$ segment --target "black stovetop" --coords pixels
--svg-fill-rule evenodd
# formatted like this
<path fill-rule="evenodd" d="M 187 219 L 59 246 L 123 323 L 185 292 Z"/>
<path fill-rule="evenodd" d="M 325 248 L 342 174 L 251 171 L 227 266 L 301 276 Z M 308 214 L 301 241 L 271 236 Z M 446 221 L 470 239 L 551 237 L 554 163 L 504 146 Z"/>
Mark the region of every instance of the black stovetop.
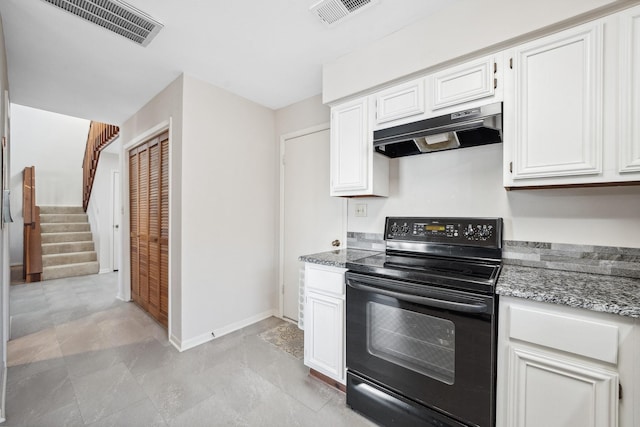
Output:
<path fill-rule="evenodd" d="M 425 256 L 412 256 L 379 254 L 372 256 L 346 263 L 346 268 L 351 271 L 419 284 L 440 286 L 453 289 L 464 290 L 493 295 L 496 282 L 501 269 L 501 263 Z"/>

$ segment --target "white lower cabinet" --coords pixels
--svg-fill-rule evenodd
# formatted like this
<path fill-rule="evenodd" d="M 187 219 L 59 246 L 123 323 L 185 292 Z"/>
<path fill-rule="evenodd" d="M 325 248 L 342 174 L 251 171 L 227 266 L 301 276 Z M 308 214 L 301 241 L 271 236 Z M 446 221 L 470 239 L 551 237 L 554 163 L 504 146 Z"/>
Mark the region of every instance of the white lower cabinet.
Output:
<path fill-rule="evenodd" d="M 497 405 L 497 427 L 630 427 L 637 426 L 634 411 L 639 402 L 635 385 L 638 379 L 637 365 L 640 361 L 638 342 L 639 336 L 637 322 L 629 318 L 551 304 L 501 296 L 499 319 Z"/>
<path fill-rule="evenodd" d="M 305 308 L 304 361 L 305 365 L 343 384 L 346 382 L 345 369 L 345 309 L 344 276 L 345 269 L 312 264 L 307 263 L 305 267 Z"/>

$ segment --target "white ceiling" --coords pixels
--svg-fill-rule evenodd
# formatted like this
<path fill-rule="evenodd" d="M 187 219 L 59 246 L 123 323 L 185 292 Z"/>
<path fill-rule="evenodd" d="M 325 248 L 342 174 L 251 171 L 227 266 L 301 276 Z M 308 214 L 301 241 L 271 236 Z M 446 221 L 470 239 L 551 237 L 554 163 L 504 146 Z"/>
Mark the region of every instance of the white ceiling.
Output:
<path fill-rule="evenodd" d="M 120 124 L 132 115 L 156 94 L 183 72 L 274 109 L 280 108 L 320 93 L 322 64 L 366 45 L 458 0 L 383 0 L 367 10 L 346 19 L 332 28 L 327 27 L 307 9 L 315 0 L 250 0 L 246 1 L 196 0 L 128 0 L 130 4 L 164 24 L 164 28 L 146 48 L 83 20 L 41 0 L 1 0 L 0 6 L 6 42 L 11 102 L 83 118 Z"/>

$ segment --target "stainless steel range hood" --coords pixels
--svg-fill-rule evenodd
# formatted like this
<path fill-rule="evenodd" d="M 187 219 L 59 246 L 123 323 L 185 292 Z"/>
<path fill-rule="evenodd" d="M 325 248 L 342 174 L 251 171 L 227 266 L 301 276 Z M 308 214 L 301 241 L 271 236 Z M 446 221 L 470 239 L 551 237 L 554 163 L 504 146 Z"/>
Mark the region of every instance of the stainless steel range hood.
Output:
<path fill-rule="evenodd" d="M 374 131 L 373 145 L 376 151 L 391 158 L 422 154 L 433 152 L 502 142 L 502 103 L 492 103 L 484 106 L 461 111 L 420 121 L 397 126 L 390 128 Z"/>

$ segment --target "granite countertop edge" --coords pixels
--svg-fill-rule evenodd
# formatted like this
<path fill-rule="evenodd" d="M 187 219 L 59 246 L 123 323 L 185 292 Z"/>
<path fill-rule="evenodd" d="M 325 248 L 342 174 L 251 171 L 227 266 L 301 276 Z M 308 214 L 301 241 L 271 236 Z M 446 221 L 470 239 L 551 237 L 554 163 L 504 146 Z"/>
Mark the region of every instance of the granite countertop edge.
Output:
<path fill-rule="evenodd" d="M 630 317 L 635 318 L 640 318 L 640 279 L 608 275 L 549 269 L 537 267 L 527 267 L 504 264 L 496 286 L 496 294 L 503 296 L 508 296 L 555 304 Z"/>
<path fill-rule="evenodd" d="M 298 258 L 299 261 L 316 264 L 341 268 L 345 268 L 347 262 L 356 261 L 363 258 L 380 254 L 382 252 L 362 249 L 348 249 L 342 249 L 311 254 L 307 255 L 303 255 Z"/>
<path fill-rule="evenodd" d="M 607 275 L 550 269 L 539 267 L 529 267 L 504 264 L 496 286 L 496 295 L 513 297 L 549 303 L 636 318 L 640 318 L 640 279 Z M 362 249 L 352 249 L 348 248 L 300 256 L 299 261 L 315 264 L 341 268 L 346 268 L 346 263 L 377 255 L 382 252 Z"/>

